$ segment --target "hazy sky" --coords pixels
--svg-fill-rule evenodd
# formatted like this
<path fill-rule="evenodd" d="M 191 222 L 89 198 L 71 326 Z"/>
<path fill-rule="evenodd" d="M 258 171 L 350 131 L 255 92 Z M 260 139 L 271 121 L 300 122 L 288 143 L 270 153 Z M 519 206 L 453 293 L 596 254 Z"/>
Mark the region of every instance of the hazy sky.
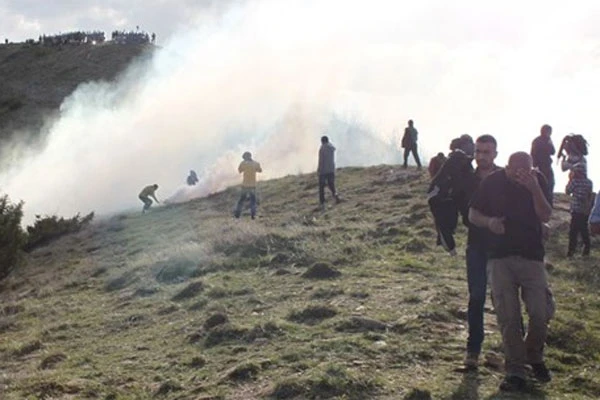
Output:
<path fill-rule="evenodd" d="M 592 155 L 598 153 L 600 91 L 600 1 L 507 1 L 494 3 L 478 1 L 285 1 L 117 1 L 92 2 L 0 0 L 0 34 L 16 40 L 70 29 L 142 29 L 159 34 L 161 49 L 148 64 L 140 65 L 116 85 L 86 83 L 61 108 L 62 117 L 51 129 L 47 149 L 32 155 L 18 168 L 2 173 L 0 190 L 26 202 L 26 211 L 40 213 L 108 212 L 138 205 L 137 194 L 145 184 L 159 183 L 159 199 L 179 191 L 189 168 L 198 169 L 203 185 L 190 195 L 198 195 L 239 181 L 235 168 L 244 149 L 252 150 L 264 167 L 263 179 L 292 173 L 313 171 L 316 165 L 315 155 L 320 135 L 327 132 L 338 149 L 339 165 L 365 165 L 399 161 L 393 144 L 410 117 L 420 132 L 420 144 L 425 160 L 439 151 L 446 151 L 450 139 L 464 133 L 495 135 L 499 142 L 499 163 L 504 164 L 511 151 L 528 150 L 542 123 L 552 124 L 556 147 L 567 132 L 581 133 L 589 140 Z M 589 160 L 590 176 L 600 188 L 600 165 L 592 156 Z M 558 192 L 563 189 L 566 177 L 556 169 Z"/>

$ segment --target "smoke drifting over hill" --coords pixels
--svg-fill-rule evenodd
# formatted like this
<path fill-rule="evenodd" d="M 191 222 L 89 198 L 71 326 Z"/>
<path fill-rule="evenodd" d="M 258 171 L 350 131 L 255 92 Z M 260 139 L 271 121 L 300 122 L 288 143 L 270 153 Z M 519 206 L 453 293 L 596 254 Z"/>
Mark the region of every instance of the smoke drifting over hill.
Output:
<path fill-rule="evenodd" d="M 1 189 L 15 200 L 25 199 L 27 215 L 53 213 L 64 215 L 94 210 L 103 213 L 139 206 L 136 194 L 147 184 L 159 183 L 158 199 L 174 196 L 180 199 L 203 195 L 240 181 L 236 169 L 243 151 L 249 150 L 264 167 L 262 179 L 315 170 L 320 135 L 327 134 L 338 149 L 338 166 L 399 162 L 396 143 L 407 120 L 411 117 L 419 130 L 422 159 L 447 149 L 450 139 L 463 133 L 496 135 L 499 145 L 501 165 L 512 151 L 527 150 L 544 122 L 555 127 L 555 145 L 569 131 L 585 134 L 591 144 L 591 154 L 596 153 L 594 107 L 600 99 L 600 79 L 597 49 L 600 33 L 588 15 L 600 7 L 591 2 L 588 9 L 563 10 L 505 3 L 492 6 L 470 1 L 449 6 L 443 1 L 425 1 L 409 6 L 386 2 L 348 4 L 335 1 L 313 2 L 258 1 L 235 5 L 216 18 L 203 18 L 196 29 L 177 32 L 147 61 L 134 65 L 116 84 L 92 83 L 82 85 L 61 106 L 61 118 L 51 127 L 44 150 L 31 152 L 20 165 L 0 175 Z M 200 185 L 191 189 L 182 187 L 189 169 L 199 171 Z M 592 159 L 590 165 L 591 178 L 600 181 L 599 164 Z M 556 189 L 560 191 L 564 178 L 560 179 Z"/>

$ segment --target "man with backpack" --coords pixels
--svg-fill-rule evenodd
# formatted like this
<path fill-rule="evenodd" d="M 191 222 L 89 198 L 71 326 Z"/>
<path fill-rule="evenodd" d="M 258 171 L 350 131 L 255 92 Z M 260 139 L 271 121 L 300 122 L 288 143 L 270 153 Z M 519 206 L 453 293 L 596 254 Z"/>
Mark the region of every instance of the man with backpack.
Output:
<path fill-rule="evenodd" d="M 417 143 L 418 139 L 418 132 L 414 125 L 413 121 L 409 119 L 408 125 L 405 129 L 401 144 L 402 148 L 404 148 L 404 159 L 403 168 L 407 168 L 409 154 L 412 153 L 416 163 L 418 169 L 421 169 L 421 164 L 420 159 L 418 153 L 418 147 Z"/>
<path fill-rule="evenodd" d="M 554 175 L 552 168 L 552 157 L 555 153 L 555 149 L 551 139 L 552 127 L 545 123 L 541 128 L 540 135 L 533 140 L 530 153 L 533 161 L 533 166 L 539 169 L 539 170 L 545 177 L 547 181 L 551 203 L 553 203 L 553 195 L 555 182 Z"/>
<path fill-rule="evenodd" d="M 452 141 L 450 147 L 451 151 L 447 159 L 432 180 L 428 190 L 428 202 L 435 221 L 437 233 L 437 244 L 442 246 L 452 255 L 456 255 L 454 233 L 458 223 L 458 214 L 462 215 L 463 221 L 467 220 L 469 198 L 473 191 L 474 183 L 473 168 L 471 164 L 473 159 L 465 151 L 473 146 L 472 139 L 468 138 L 457 138 Z"/>
<path fill-rule="evenodd" d="M 590 241 L 588 221 L 593 204 L 593 185 L 591 180 L 587 178 L 585 169 L 583 165 L 577 164 L 571 168 L 570 179 L 566 188 L 566 194 L 571 195 L 571 202 L 570 207 L 571 219 L 569 233 L 569 241 L 567 257 L 572 257 L 577 249 L 578 236 L 581 235 L 583 242 L 583 256 L 589 256 L 590 252 Z"/>

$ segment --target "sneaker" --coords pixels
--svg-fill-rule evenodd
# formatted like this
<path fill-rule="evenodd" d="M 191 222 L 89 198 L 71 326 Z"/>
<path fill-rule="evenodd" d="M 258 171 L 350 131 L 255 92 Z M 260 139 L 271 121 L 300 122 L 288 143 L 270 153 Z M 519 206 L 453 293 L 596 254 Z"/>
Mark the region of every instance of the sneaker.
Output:
<path fill-rule="evenodd" d="M 321 203 L 319 207 L 320 211 L 324 212 L 326 211 L 326 207 L 324 203 Z"/>
<path fill-rule="evenodd" d="M 574 251 L 569 250 L 567 253 L 567 258 L 572 258 L 574 255 Z"/>
<path fill-rule="evenodd" d="M 584 248 L 582 254 L 582 256 L 586 257 L 590 255 L 590 248 Z"/>
<path fill-rule="evenodd" d="M 466 356 L 463 363 L 465 367 L 467 370 L 476 369 L 478 368 L 478 363 L 479 355 L 480 354 L 476 353 L 467 352 Z"/>
<path fill-rule="evenodd" d="M 534 363 L 530 364 L 531 366 L 533 375 L 538 382 L 545 383 L 550 382 L 552 378 L 550 372 L 543 361 L 540 363 Z"/>
<path fill-rule="evenodd" d="M 340 199 L 339 195 L 336 194 L 334 197 L 335 199 L 335 203 L 338 204 L 341 202 L 341 197 Z"/>
<path fill-rule="evenodd" d="M 527 387 L 527 381 L 521 377 L 515 376 L 506 376 L 501 383 L 499 387 L 500 391 L 514 392 L 518 391 L 523 392 L 521 391 L 526 391 Z"/>

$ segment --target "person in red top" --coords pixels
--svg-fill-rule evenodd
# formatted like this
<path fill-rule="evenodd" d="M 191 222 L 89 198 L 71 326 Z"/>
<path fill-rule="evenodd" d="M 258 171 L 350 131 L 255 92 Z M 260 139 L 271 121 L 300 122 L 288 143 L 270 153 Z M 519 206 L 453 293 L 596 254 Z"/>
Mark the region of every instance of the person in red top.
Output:
<path fill-rule="evenodd" d="M 447 158 L 446 157 L 442 152 L 439 152 L 435 157 L 431 158 L 431 159 L 428 166 L 428 170 L 431 178 L 433 178 L 441 168 Z"/>

